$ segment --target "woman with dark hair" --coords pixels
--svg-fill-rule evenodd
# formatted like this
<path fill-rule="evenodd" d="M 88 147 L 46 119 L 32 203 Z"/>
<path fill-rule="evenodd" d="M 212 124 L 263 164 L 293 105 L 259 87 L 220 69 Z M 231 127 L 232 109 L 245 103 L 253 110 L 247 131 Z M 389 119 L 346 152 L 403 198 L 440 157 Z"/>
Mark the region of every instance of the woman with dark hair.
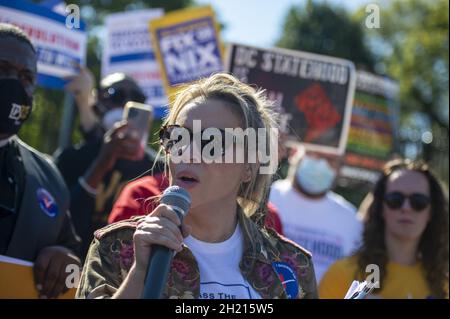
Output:
<path fill-rule="evenodd" d="M 352 281 L 367 279 L 375 283 L 379 282 L 372 295 L 384 298 L 448 298 L 449 246 L 449 220 L 448 201 L 443 188 L 425 163 L 405 160 L 396 160 L 387 163 L 382 176 L 361 206 L 360 212 L 363 216 L 364 223 L 363 244 L 353 256 L 336 262 L 326 274 L 320 284 L 319 291 L 320 298 L 343 298 Z"/>

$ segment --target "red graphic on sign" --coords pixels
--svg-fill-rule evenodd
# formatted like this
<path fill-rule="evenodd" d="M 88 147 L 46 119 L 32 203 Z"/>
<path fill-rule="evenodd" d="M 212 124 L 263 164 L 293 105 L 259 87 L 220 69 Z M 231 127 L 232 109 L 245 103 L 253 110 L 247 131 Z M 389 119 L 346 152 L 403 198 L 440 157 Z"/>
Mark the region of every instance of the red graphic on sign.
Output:
<path fill-rule="evenodd" d="M 295 103 L 298 109 L 304 113 L 308 126 L 307 132 L 304 138 L 304 142 L 310 142 L 319 137 L 327 130 L 333 127 L 338 123 L 339 123 L 342 117 L 336 110 L 336 109 L 327 96 L 324 90 L 320 84 L 315 83 L 299 94 L 295 99 Z"/>

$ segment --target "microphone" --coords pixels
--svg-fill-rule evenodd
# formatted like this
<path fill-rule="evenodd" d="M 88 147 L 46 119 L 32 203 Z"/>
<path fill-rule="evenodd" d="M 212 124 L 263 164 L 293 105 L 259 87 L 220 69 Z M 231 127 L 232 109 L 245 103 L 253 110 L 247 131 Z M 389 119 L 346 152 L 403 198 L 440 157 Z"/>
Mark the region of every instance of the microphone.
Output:
<path fill-rule="evenodd" d="M 160 299 L 164 291 L 173 257 L 175 252 L 164 246 L 158 245 L 152 245 L 144 288 L 142 296 L 142 299 Z M 160 202 L 169 206 L 176 212 L 181 222 L 188 212 L 191 204 L 191 198 L 188 192 L 184 189 L 176 185 L 169 187 L 164 191 Z"/>

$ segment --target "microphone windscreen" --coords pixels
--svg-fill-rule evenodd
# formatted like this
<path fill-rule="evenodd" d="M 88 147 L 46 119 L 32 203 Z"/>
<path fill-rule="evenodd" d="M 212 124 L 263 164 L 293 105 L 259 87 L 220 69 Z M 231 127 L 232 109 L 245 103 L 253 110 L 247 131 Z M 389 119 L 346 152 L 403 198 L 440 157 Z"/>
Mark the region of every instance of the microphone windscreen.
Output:
<path fill-rule="evenodd" d="M 177 212 L 183 215 L 178 217 L 182 218 L 186 215 L 190 208 L 191 202 L 191 198 L 188 192 L 184 189 L 176 185 L 167 188 L 162 194 L 161 203 L 168 205 L 174 208 Z"/>

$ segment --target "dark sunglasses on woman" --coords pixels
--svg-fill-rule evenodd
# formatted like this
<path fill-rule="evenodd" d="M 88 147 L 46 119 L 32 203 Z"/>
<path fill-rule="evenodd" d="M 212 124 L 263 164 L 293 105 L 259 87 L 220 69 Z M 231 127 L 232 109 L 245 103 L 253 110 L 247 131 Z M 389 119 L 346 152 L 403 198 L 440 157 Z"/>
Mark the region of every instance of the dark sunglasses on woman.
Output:
<path fill-rule="evenodd" d="M 162 127 L 159 132 L 159 138 L 161 147 L 162 146 L 166 153 L 171 153 L 175 145 L 180 142 L 184 134 L 189 134 L 189 143 L 185 145 L 178 145 L 177 152 L 183 152 L 187 146 L 191 144 L 194 139 L 194 134 L 191 129 L 178 125 L 168 125 Z M 217 129 L 221 135 L 221 142 L 222 142 L 219 154 L 214 154 L 215 149 L 213 147 L 208 155 L 212 157 L 222 156 L 225 154 L 225 150 L 232 144 L 230 143 L 236 143 L 236 139 L 233 134 L 226 131 L 222 129 Z M 203 138 L 203 132 L 206 130 L 201 130 L 201 152 L 203 155 L 203 150 L 209 143 L 213 143 L 216 137 L 212 135 L 207 138 Z"/>
<path fill-rule="evenodd" d="M 429 206 L 430 202 L 430 197 L 424 194 L 419 193 L 415 193 L 408 195 L 406 195 L 400 192 L 391 192 L 384 195 L 384 200 L 387 206 L 392 209 L 399 209 L 403 206 L 405 199 L 409 200 L 410 205 L 413 210 L 418 212 L 423 210 Z"/>

